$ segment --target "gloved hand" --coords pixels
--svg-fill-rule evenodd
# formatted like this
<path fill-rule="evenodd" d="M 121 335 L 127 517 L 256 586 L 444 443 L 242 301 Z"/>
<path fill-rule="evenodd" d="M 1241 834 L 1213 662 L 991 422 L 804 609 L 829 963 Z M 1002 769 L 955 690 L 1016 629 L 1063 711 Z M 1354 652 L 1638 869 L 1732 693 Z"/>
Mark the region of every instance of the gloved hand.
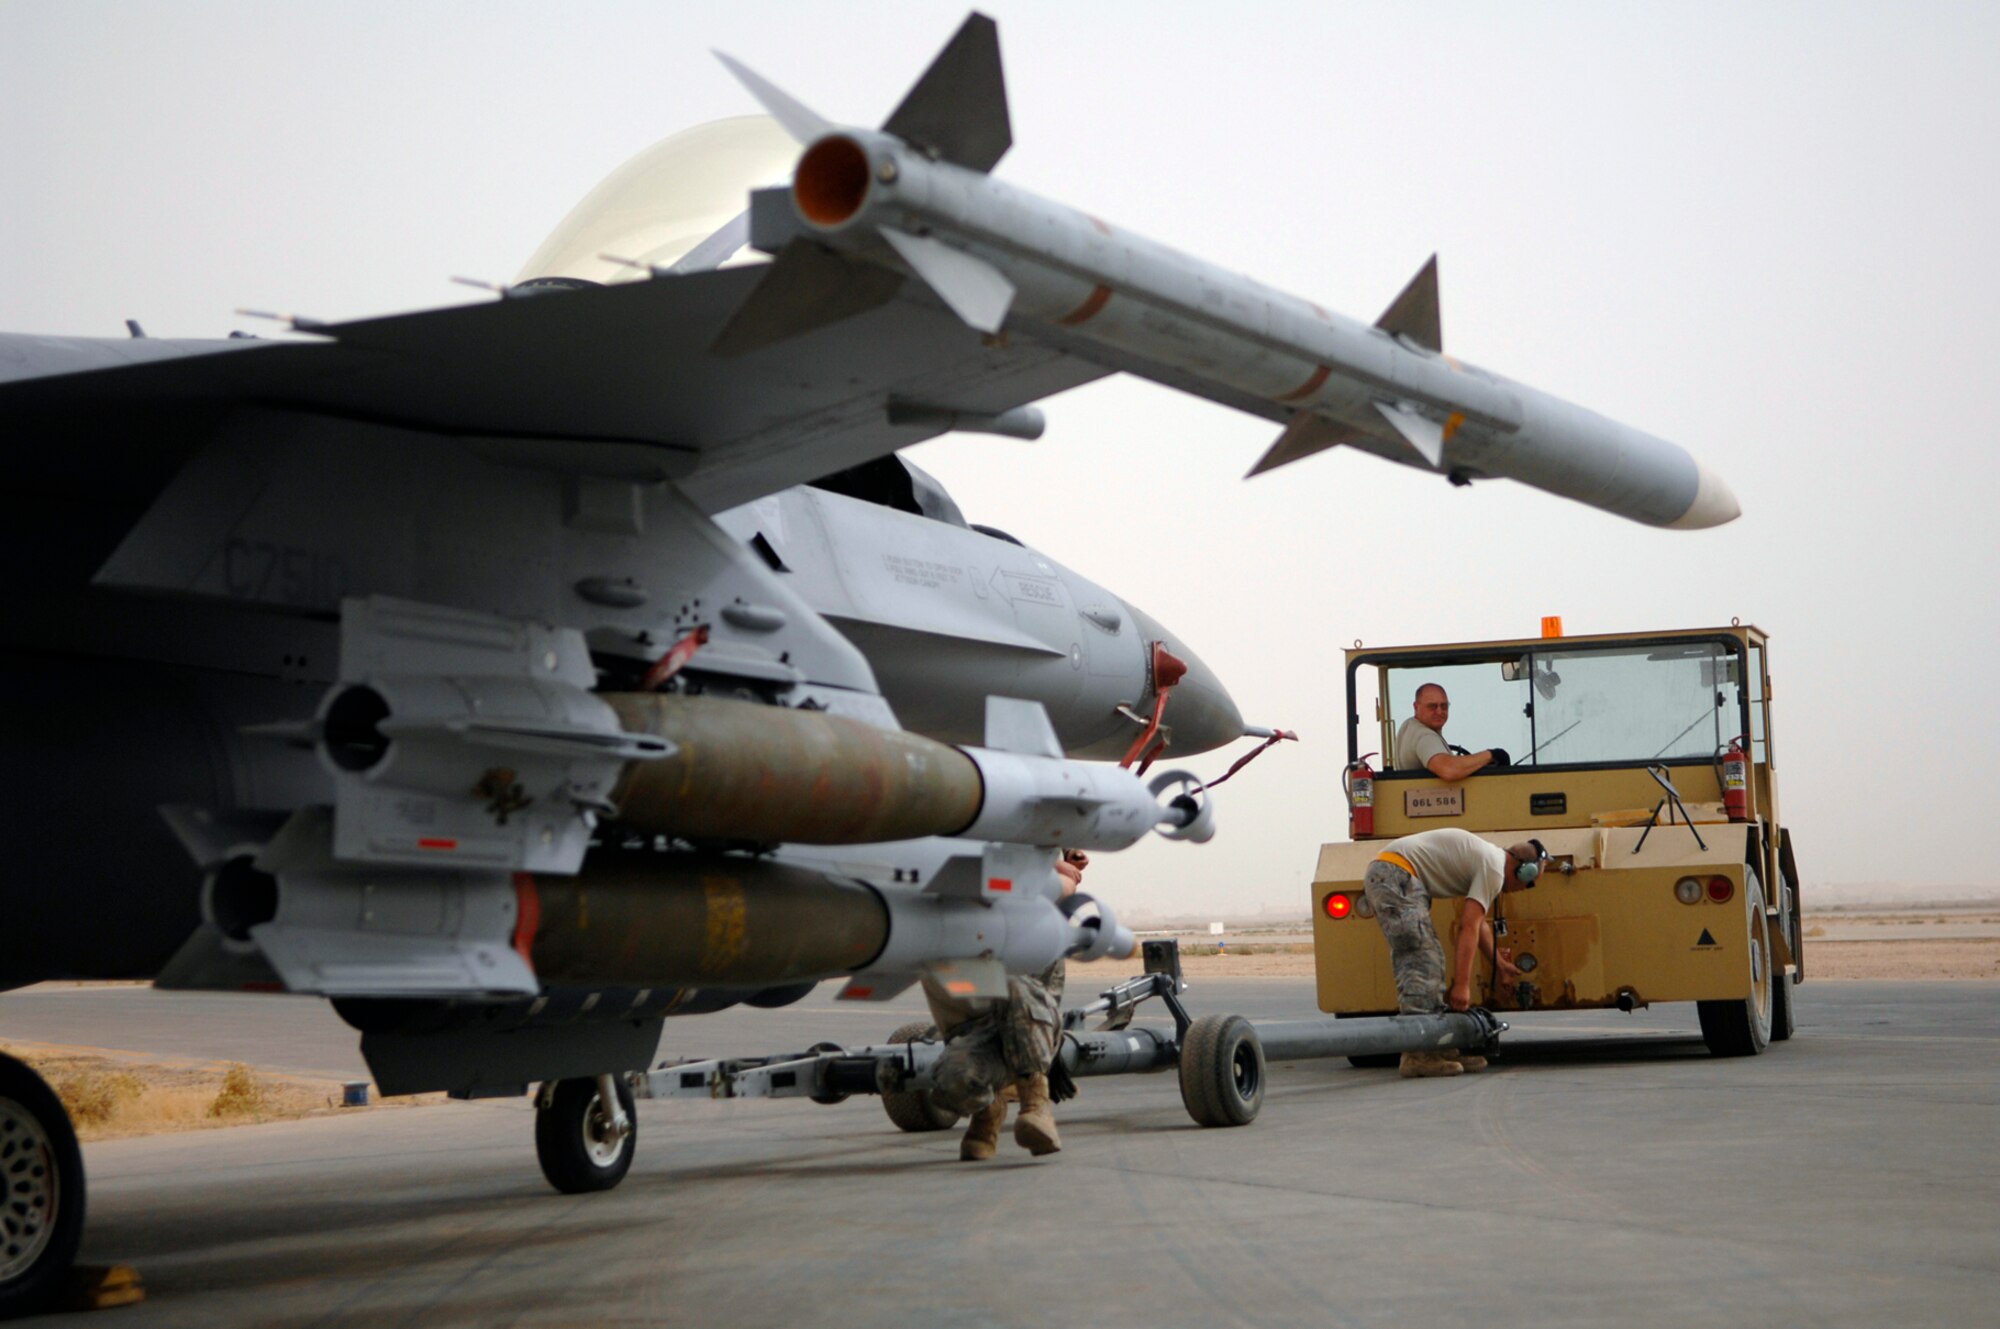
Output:
<path fill-rule="evenodd" d="M 1490 765 L 1494 768 L 1502 768 L 1510 766 L 1510 757 L 1504 748 L 1495 747 L 1490 749 L 1491 757 Z"/>

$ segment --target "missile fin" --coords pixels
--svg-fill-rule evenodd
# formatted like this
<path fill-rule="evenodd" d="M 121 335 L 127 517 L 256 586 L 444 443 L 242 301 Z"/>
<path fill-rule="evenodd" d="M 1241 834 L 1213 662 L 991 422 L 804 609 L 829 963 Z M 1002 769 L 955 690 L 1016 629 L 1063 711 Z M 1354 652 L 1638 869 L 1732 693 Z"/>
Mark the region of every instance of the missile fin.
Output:
<path fill-rule="evenodd" d="M 1011 132 L 996 24 L 985 15 L 972 13 L 883 125 L 883 130 L 949 162 L 982 172 L 990 171 L 1011 147 Z"/>
<path fill-rule="evenodd" d="M 784 247 L 710 348 L 718 357 L 731 358 L 784 341 L 878 307 L 894 297 L 904 278 L 883 268 L 849 262 L 808 241 L 797 240 Z"/>
<path fill-rule="evenodd" d="M 934 961 L 923 966 L 924 978 L 954 998 L 964 999 L 987 998 L 1005 998 L 1008 994 L 1007 971 L 999 960 L 990 957 Z"/>
<path fill-rule="evenodd" d="M 1375 327 L 1406 339 L 1433 352 L 1442 352 L 1441 322 L 1437 278 L 1437 257 L 1434 253 L 1375 323 Z"/>
<path fill-rule="evenodd" d="M 1432 469 L 1440 468 L 1443 454 L 1444 426 L 1402 406 L 1376 402 L 1376 409 L 1395 431 L 1396 435 L 1409 445 Z"/>
<path fill-rule="evenodd" d="M 198 867 L 208 869 L 218 866 L 238 847 L 261 848 L 277 834 L 286 819 L 286 814 L 263 812 L 217 812 L 191 805 L 169 804 L 158 807 L 159 813 Z"/>
<path fill-rule="evenodd" d="M 924 887 L 925 894 L 972 899 L 983 899 L 984 860 L 980 855 L 956 855 L 946 860 Z"/>
<path fill-rule="evenodd" d="M 1300 411 L 1293 415 L 1285 430 L 1247 474 L 1247 478 L 1266 472 L 1326 449 L 1363 438 L 1363 433 L 1348 426 L 1330 421 L 1310 411 Z"/>
<path fill-rule="evenodd" d="M 988 695 L 986 702 L 985 746 L 991 750 L 1041 756 L 1061 759 L 1065 755 L 1044 707 L 1037 701 Z"/>
<path fill-rule="evenodd" d="M 200 926 L 156 975 L 154 986 L 163 990 L 197 990 L 230 991 L 282 989 L 286 986 L 278 973 L 258 952 L 243 953 L 232 949 L 213 926 Z"/>
<path fill-rule="evenodd" d="M 796 141 L 803 143 L 815 141 L 833 129 L 833 124 L 727 54 L 716 50 L 715 55 Z"/>
<path fill-rule="evenodd" d="M 998 333 L 1015 294 L 1015 287 L 1003 274 L 980 258 L 936 240 L 883 226 L 880 231 L 902 258 L 966 324 L 984 333 Z"/>
<path fill-rule="evenodd" d="M 885 976 L 857 976 L 851 979 L 837 995 L 835 1000 L 884 1002 L 894 999 L 916 982 L 916 975 L 889 975 Z"/>

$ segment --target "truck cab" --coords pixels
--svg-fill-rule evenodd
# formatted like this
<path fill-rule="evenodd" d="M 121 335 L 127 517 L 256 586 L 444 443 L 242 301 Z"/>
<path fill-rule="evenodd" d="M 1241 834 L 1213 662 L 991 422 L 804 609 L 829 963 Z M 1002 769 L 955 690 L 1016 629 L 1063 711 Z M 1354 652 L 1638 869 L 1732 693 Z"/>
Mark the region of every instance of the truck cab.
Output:
<path fill-rule="evenodd" d="M 1387 948 L 1361 887 L 1367 865 L 1397 837 L 1443 827 L 1461 827 L 1500 845 L 1537 839 L 1549 857 L 1534 888 L 1501 896 L 1493 912 L 1497 940 L 1523 972 L 1517 983 L 1497 984 L 1483 955 L 1473 977 L 1474 1000 L 1496 1010 L 1634 1009 L 1660 1002 L 1695 1001 L 1705 1039 L 1717 1055 L 1752 1055 L 1792 1033 L 1791 987 L 1804 975 L 1796 866 L 1779 812 L 1767 634 L 1752 625 L 1717 628 L 1356 649 L 1347 652 L 1349 839 L 1322 845 L 1312 887 L 1317 990 L 1321 1009 L 1340 1015 L 1390 1013 L 1398 1006 Z M 1451 704 L 1444 739 L 1473 753 L 1504 748 L 1510 760 L 1456 781 L 1393 765 L 1397 731 L 1413 717 L 1416 692 L 1428 683 L 1444 687 Z M 1462 901 L 1439 900 L 1432 917 L 1447 957 L 1452 954 Z"/>

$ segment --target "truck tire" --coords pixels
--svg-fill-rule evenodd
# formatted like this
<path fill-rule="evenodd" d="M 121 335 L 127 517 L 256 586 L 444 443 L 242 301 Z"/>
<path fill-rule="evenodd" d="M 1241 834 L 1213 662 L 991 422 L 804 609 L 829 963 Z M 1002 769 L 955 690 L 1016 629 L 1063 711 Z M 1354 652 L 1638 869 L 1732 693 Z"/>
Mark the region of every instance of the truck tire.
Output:
<path fill-rule="evenodd" d="M 1238 1015 L 1210 1014 L 1192 1023 L 1180 1052 L 1179 1073 L 1184 1104 L 1192 1119 L 1203 1127 L 1238 1126 L 1252 1122 L 1259 1113 L 1265 1092 L 1266 1068 L 1262 1047 L 1250 1022 Z"/>
<path fill-rule="evenodd" d="M 883 1107 L 890 1120 L 902 1131 L 914 1133 L 932 1132 L 949 1129 L 959 1121 L 958 1115 L 934 1104 L 928 1091 L 884 1092 L 881 1097 Z M 899 1027 L 890 1035 L 889 1043 L 937 1042 L 937 1029 L 928 1021 L 917 1021 Z"/>
<path fill-rule="evenodd" d="M 26 1315 L 46 1305 L 65 1285 L 81 1241 L 85 1208 L 85 1179 L 80 1151 L 69 1118 L 59 1099 L 33 1070 L 18 1060 L 0 1054 L 0 1320 Z"/>
<path fill-rule="evenodd" d="M 1761 886 L 1754 871 L 1746 869 L 1743 895 L 1749 941 L 1751 989 L 1746 998 L 1697 1002 L 1697 1011 L 1702 1034 L 1712 1055 L 1719 1057 L 1750 1056 L 1761 1054 L 1771 1040 L 1777 980 L 1772 971 L 1768 924 Z"/>
<path fill-rule="evenodd" d="M 1772 1015 L 1770 1041 L 1775 1042 L 1789 1040 L 1795 1031 L 1794 998 L 1793 989 L 1795 985 L 1792 976 L 1787 974 L 1774 974 L 1772 982 Z"/>

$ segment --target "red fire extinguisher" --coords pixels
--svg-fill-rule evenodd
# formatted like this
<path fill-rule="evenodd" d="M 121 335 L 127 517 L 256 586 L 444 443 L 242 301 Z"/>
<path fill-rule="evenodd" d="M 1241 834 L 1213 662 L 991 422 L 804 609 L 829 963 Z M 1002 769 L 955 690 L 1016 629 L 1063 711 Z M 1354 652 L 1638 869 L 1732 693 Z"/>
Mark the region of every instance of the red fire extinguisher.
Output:
<path fill-rule="evenodd" d="M 1344 787 L 1350 811 L 1350 839 L 1366 838 L 1374 835 L 1373 791 L 1374 787 L 1373 772 L 1368 759 L 1377 754 L 1372 752 L 1347 766 L 1343 773 Z"/>
<path fill-rule="evenodd" d="M 1723 804 L 1730 822 L 1744 822 L 1748 820 L 1748 766 L 1747 757 L 1742 745 L 1747 739 L 1747 734 L 1731 739 L 1721 758 Z"/>

